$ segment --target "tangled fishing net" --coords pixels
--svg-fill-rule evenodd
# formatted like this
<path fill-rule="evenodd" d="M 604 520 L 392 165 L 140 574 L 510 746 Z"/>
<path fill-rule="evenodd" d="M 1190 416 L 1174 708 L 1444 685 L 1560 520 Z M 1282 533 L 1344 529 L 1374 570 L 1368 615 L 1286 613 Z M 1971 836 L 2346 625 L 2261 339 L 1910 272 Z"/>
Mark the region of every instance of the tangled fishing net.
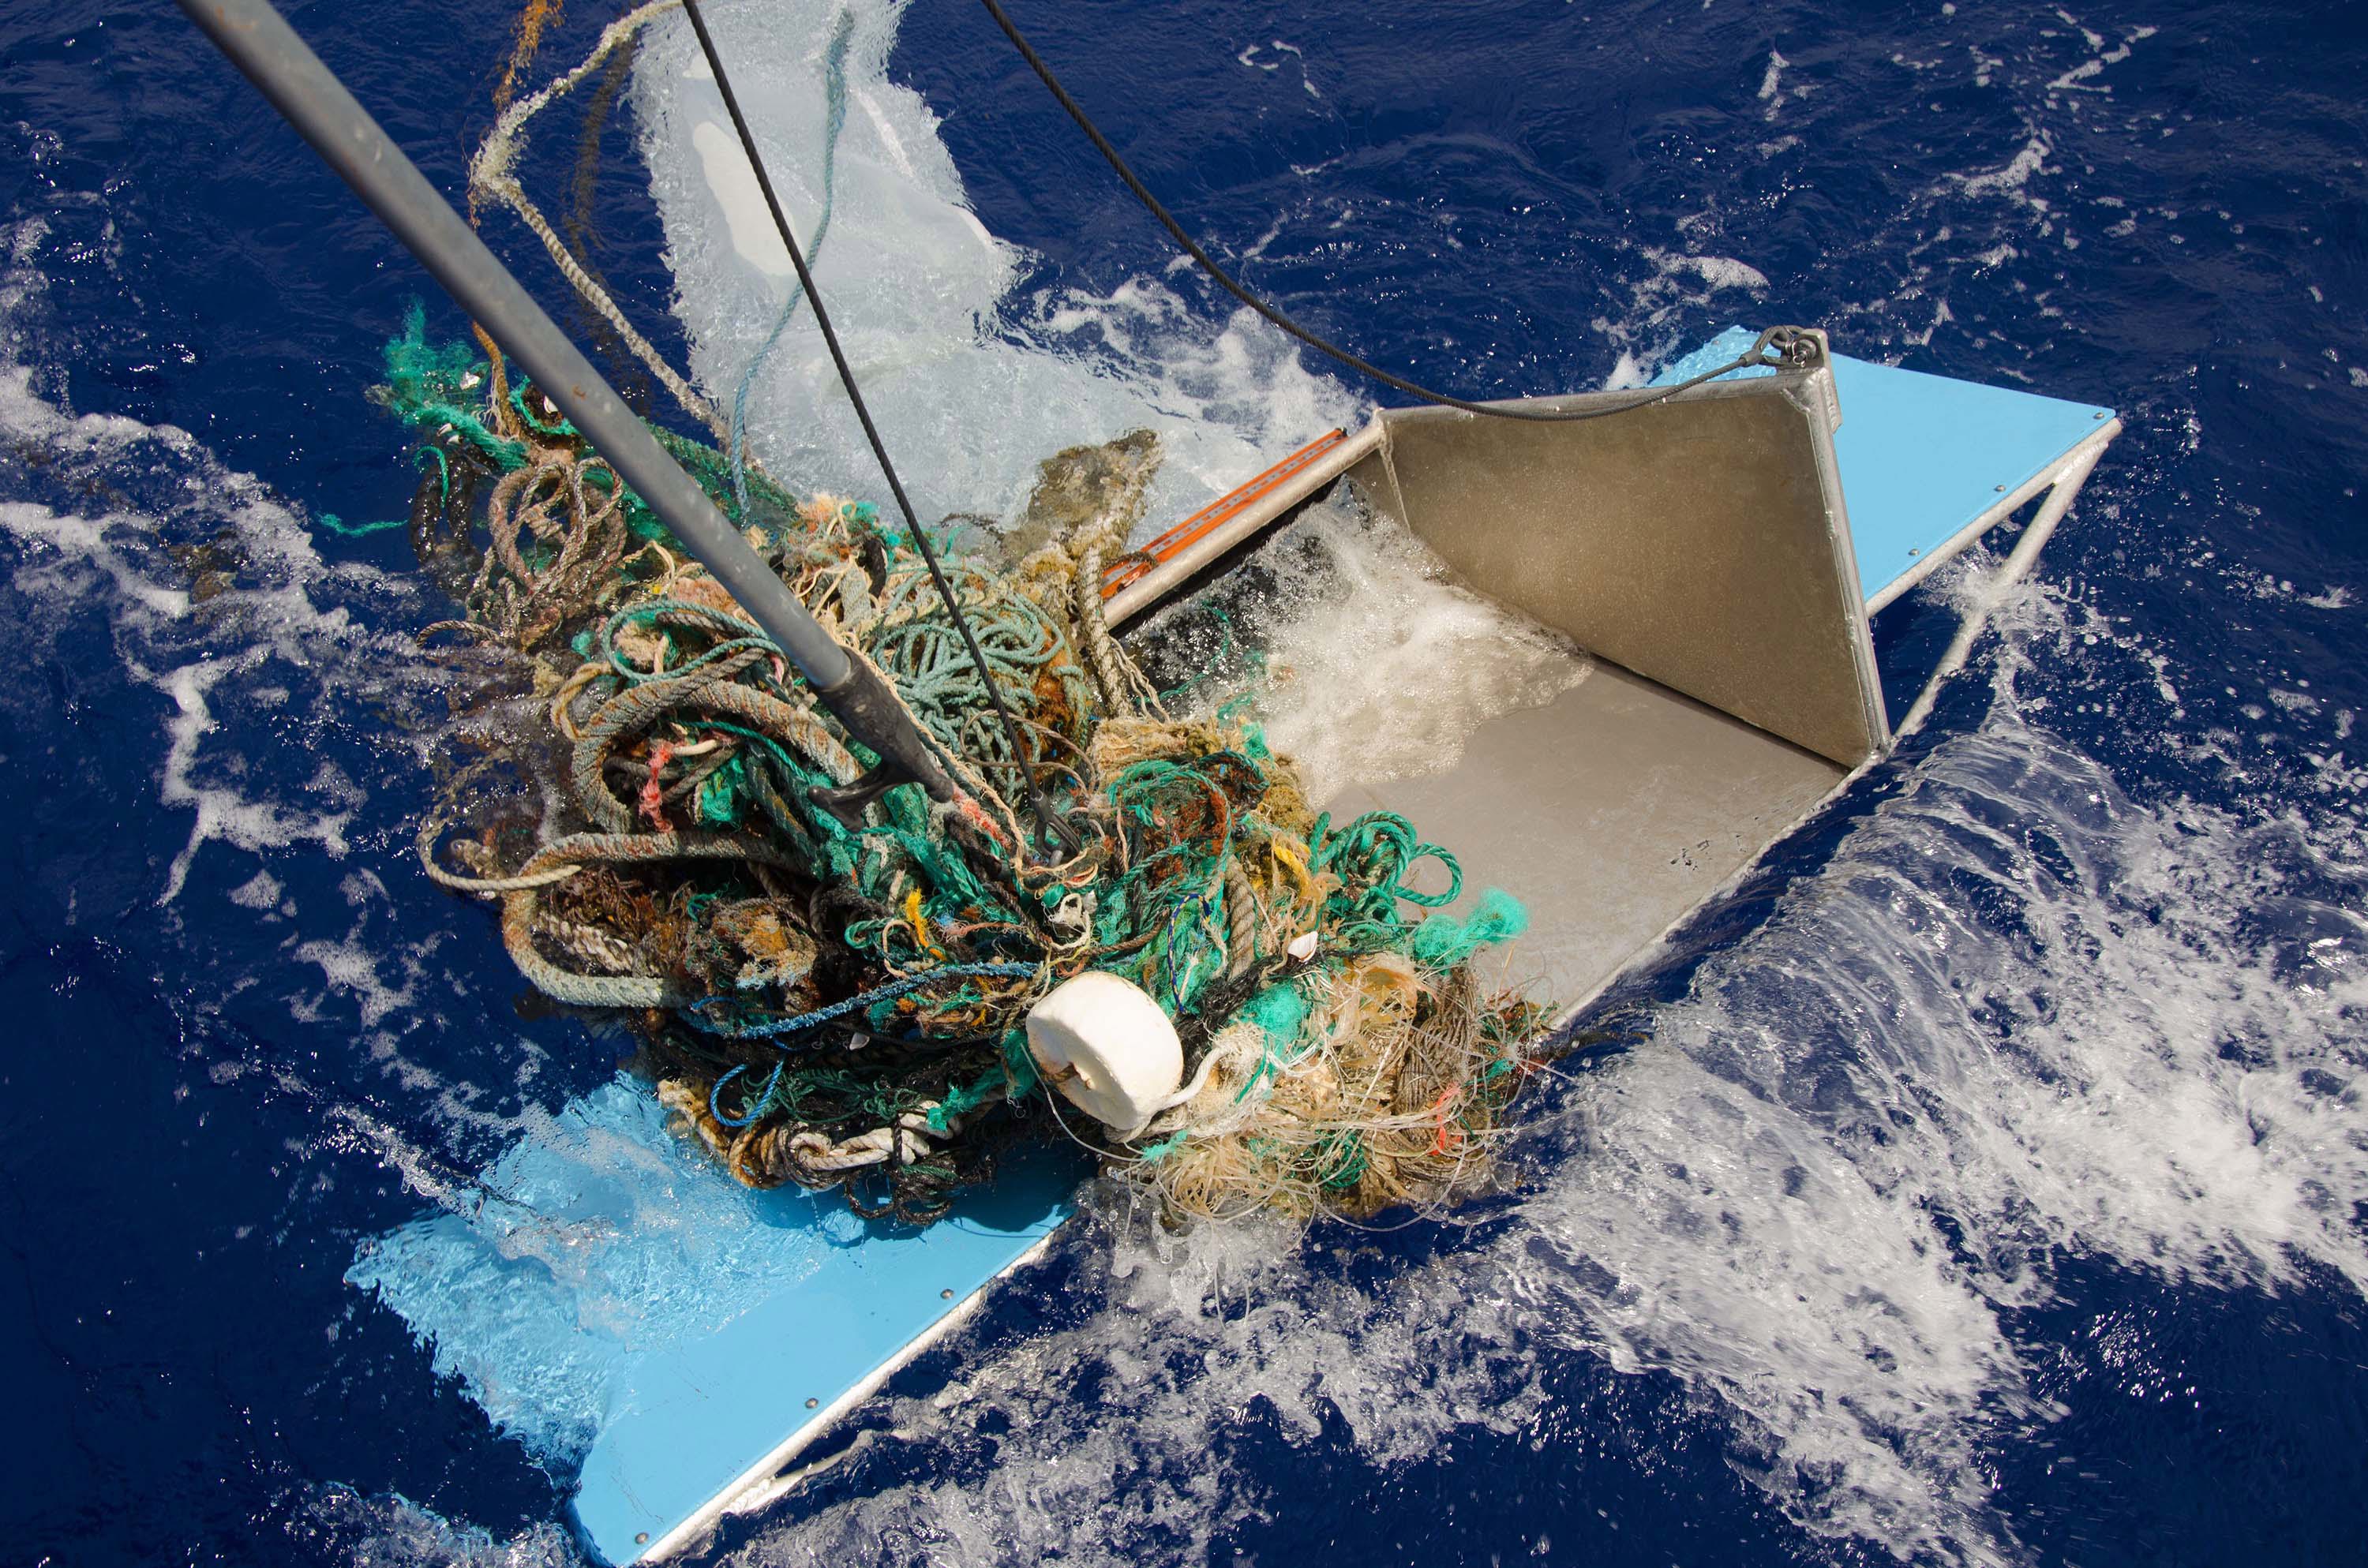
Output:
<path fill-rule="evenodd" d="M 462 608 L 426 635 L 476 718 L 417 846 L 437 882 L 499 903 L 501 937 L 521 974 L 554 1003 L 610 1013 L 634 1028 L 659 1096 L 738 1180 L 841 1188 L 858 1212 L 926 1223 L 1021 1140 L 1081 1142 L 1173 1217 L 1370 1215 L 1396 1204 L 1440 1205 L 1486 1186 L 1506 1106 L 1536 1063 L 1541 1008 L 1475 979 L 1474 954 L 1520 932 L 1520 907 L 1492 891 L 1462 920 L 1441 913 L 1462 892 L 1452 858 L 1386 812 L 1336 824 L 1312 809 L 1290 764 L 1235 709 L 1176 719 L 1102 617 L 1103 582 L 1138 517 L 1157 448 L 1147 432 L 1047 460 L 1025 524 L 1004 540 L 938 540 L 953 590 L 1025 747 L 1018 756 L 914 540 L 862 502 L 785 493 L 743 455 L 737 427 L 671 374 L 656 377 L 716 438 L 712 446 L 651 426 L 818 621 L 888 680 L 961 789 L 942 804 L 907 785 L 833 811 L 815 793 L 855 781 L 871 763 L 765 636 L 550 403 L 490 350 L 430 345 L 418 314 L 390 348 L 382 403 L 419 435 L 422 478 L 408 521 L 414 550 Z M 1121 976 L 1155 999 L 1183 1043 L 1183 1082 L 1140 1126 L 1103 1127 L 1066 1102 L 1030 1053 L 1026 1017 L 1040 998 L 1087 970 Z M 509 171 L 527 115 L 585 79 L 662 5 L 612 27 L 585 66 L 506 109 L 478 168 L 484 194 L 531 213 Z M 1080 837 L 1050 864 L 1016 809 L 1032 780 Z M 1426 859 L 1444 868 L 1446 890 L 1417 892 L 1408 877 Z M 547 223 L 529 222 L 557 257 L 570 254 Z"/>

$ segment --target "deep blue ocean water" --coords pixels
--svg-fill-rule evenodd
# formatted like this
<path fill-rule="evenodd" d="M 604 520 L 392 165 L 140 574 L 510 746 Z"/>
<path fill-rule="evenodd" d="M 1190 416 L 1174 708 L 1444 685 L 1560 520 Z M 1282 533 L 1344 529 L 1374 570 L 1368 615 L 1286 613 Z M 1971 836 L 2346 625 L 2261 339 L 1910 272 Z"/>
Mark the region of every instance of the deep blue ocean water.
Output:
<path fill-rule="evenodd" d="M 1185 222 L 1304 321 L 1430 384 L 1501 396 L 1632 380 L 1736 321 L 1824 324 L 1842 351 L 2119 407 L 2129 429 L 1932 725 L 1806 827 L 1610 1003 L 1654 1038 L 1537 1108 L 1527 1191 L 1460 1227 L 1282 1242 L 1258 1232 L 1166 1251 L 1088 1224 L 854 1419 L 848 1461 L 713 1544 L 732 1561 L 1878 1562 L 2356 1562 L 2368 1553 L 2368 1105 L 2362 1105 L 2368 569 L 2368 15 L 2350 6 L 1486 3 L 1224 6 L 1031 5 L 1022 22 Z M 342 1281 L 358 1245 L 452 1192 L 535 1119 L 613 1075 L 620 1046 L 527 1006 L 483 913 L 436 893 L 410 855 L 445 694 L 408 659 L 406 632 L 442 613 L 396 532 L 348 539 L 317 524 L 399 517 L 413 485 L 401 434 L 363 396 L 411 300 L 456 334 L 450 304 L 169 6 L 66 3 L 0 14 L 0 596 L 17 650 L 0 695 L 0 777 L 12 809 L 0 966 L 0 1346 L 28 1418 L 0 1483 L 9 1556 L 24 1562 L 574 1561 L 559 1474 L 487 1419 L 386 1309 Z M 1189 277 L 975 9 L 934 0 L 907 9 L 871 94 L 918 94 L 980 224 L 1020 257 L 979 342 L 1108 370 L 1262 449 L 1366 392 L 1243 330 Z M 508 43 L 505 9 L 355 0 L 294 17 L 431 176 L 457 194 Z M 698 275 L 622 105 L 604 143 L 599 264 L 668 353 L 723 353 L 712 313 L 673 291 Z M 1878 625 L 1896 715 L 1954 622 L 1948 576 Z M 801 7 L 715 0 L 749 48 L 819 49 Z M 576 58 L 611 11 L 578 0 L 534 74 Z M 1048 411 L 1027 454 L 1114 434 Z M 518 229 L 487 230 L 552 301 L 562 292 Z"/>

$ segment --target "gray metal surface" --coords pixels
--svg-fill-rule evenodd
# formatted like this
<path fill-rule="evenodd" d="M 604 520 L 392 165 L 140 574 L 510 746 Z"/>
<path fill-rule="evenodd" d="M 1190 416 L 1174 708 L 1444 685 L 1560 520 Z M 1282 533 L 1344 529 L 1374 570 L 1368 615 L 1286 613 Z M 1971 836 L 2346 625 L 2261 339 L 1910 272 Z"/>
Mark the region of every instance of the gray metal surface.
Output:
<path fill-rule="evenodd" d="M 1385 444 L 1350 471 L 1376 504 L 1398 515 L 1474 587 L 1568 635 L 1606 658 L 1849 767 L 1882 751 L 1888 740 L 1817 372 L 1710 385 L 1616 418 L 1560 425 L 1516 424 L 1430 408 L 1384 411 Z M 1575 405 L 1617 394 L 1544 401 Z"/>
<path fill-rule="evenodd" d="M 1599 663 L 1582 682 L 1547 706 L 1492 720 L 1474 732 L 1456 767 L 1430 777 L 1346 788 L 1326 805 L 1338 821 L 1373 808 L 1400 812 L 1456 854 L 1470 889 L 1496 885 L 1520 898 L 1531 915 L 1531 932 L 1509 949 L 1508 979 L 1543 978 L 1542 994 L 1566 1006 L 1582 1002 L 1836 789 L 1846 769 L 1618 667 Z"/>

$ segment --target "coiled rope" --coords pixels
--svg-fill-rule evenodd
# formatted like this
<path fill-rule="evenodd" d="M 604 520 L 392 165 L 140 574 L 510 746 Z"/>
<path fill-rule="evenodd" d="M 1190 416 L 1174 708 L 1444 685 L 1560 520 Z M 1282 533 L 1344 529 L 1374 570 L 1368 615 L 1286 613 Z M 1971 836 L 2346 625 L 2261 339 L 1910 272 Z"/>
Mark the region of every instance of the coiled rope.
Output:
<path fill-rule="evenodd" d="M 791 306 L 811 305 L 905 517 L 899 531 L 864 503 L 786 494 L 741 451 L 662 435 L 710 496 L 762 537 L 768 564 L 914 716 L 967 793 L 948 804 L 859 778 L 870 757 L 848 744 L 721 585 L 690 562 L 557 410 L 499 363 L 427 344 L 418 318 L 390 348 L 384 400 L 437 460 L 415 496 L 413 532 L 425 565 L 468 543 L 478 501 L 491 534 L 443 659 L 468 672 L 464 766 L 420 832 L 420 860 L 438 884 L 500 903 L 502 938 L 520 973 L 555 1002 L 610 1011 L 643 1042 L 661 1097 L 743 1182 L 842 1187 L 856 1211 L 926 1223 L 1016 1139 L 1069 1131 L 1027 1050 L 1027 1013 L 1050 988 L 1090 970 L 1127 978 L 1169 1012 L 1192 1070 L 1155 1126 L 1099 1151 L 1175 1214 L 1349 1213 L 1474 1191 L 1529 1053 L 1540 1010 L 1508 994 L 1484 999 L 1468 969 L 1474 952 L 1519 930 L 1519 909 L 1493 893 L 1465 920 L 1423 910 L 1454 897 L 1452 861 L 1386 812 L 1330 829 L 1253 723 L 1174 719 L 1099 612 L 1099 567 L 1133 517 L 1155 449 L 1130 436 L 1079 469 L 1065 528 L 1012 573 L 947 560 L 905 499 L 750 139 L 696 4 L 684 0 L 800 278 Z M 1053 790 L 1077 839 L 1058 861 L 1030 853 L 1008 789 L 1015 771 L 1041 810 Z M 1407 874 L 1423 858 L 1446 862 L 1448 893 L 1417 893 Z M 848 29 L 842 15 L 828 58 L 842 86 Z M 534 0 L 519 60 L 552 7 Z M 530 788 L 476 788 L 495 767 Z"/>

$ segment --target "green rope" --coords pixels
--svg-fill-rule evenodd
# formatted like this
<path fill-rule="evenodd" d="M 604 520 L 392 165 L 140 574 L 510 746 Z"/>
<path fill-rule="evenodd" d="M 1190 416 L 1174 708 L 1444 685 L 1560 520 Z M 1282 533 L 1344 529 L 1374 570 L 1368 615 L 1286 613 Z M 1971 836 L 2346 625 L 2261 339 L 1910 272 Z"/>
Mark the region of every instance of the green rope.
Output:
<path fill-rule="evenodd" d="M 407 527 L 407 519 L 397 518 L 357 525 L 347 525 L 336 514 L 324 512 L 317 514 L 317 521 L 334 532 L 345 537 L 359 537 Z"/>
<path fill-rule="evenodd" d="M 835 200 L 835 168 L 837 147 L 846 119 L 848 97 L 846 62 L 855 20 L 851 11 L 841 10 L 825 55 L 825 129 L 823 156 L 823 202 L 808 248 L 810 263 L 817 264 L 831 223 Z M 729 457 L 733 494 L 745 515 L 749 504 L 746 455 L 746 426 L 749 395 L 760 371 L 782 336 L 803 298 L 803 281 L 794 284 L 768 336 L 749 362 L 735 392 L 730 425 Z"/>
<path fill-rule="evenodd" d="M 925 1126 L 945 1147 L 895 1155 L 882 1172 L 899 1214 L 926 1217 L 939 1196 L 988 1170 L 996 1141 L 1026 1128 L 1000 1107 L 1041 1087 L 1019 1017 L 1042 987 L 1087 967 L 1128 978 L 1172 1017 L 1193 1049 L 1235 1020 L 1255 1024 L 1264 1039 L 1238 1098 L 1247 1100 L 1326 1047 L 1310 994 L 1360 955 L 1389 950 L 1444 969 L 1520 930 L 1520 906 L 1493 891 L 1463 919 L 1440 913 L 1463 893 L 1461 866 L 1394 812 L 1314 824 L 1304 869 L 1325 878 L 1318 963 L 1286 967 L 1271 916 L 1245 922 L 1240 896 L 1260 897 L 1297 826 L 1257 814 L 1271 790 L 1292 778 L 1238 698 L 1218 709 L 1220 725 L 1239 726 L 1236 748 L 1145 759 L 1103 776 L 1086 761 L 1101 701 L 1061 611 L 972 563 L 951 562 L 942 595 L 918 553 L 937 530 L 885 527 L 863 502 L 815 512 L 746 467 L 736 427 L 729 452 L 659 429 L 656 437 L 728 516 L 760 540 L 785 584 L 838 613 L 842 635 L 880 666 L 937 745 L 987 776 L 997 793 L 1065 776 L 1064 807 L 1098 825 L 1088 858 L 1047 878 L 977 809 L 934 805 L 915 789 L 888 790 L 850 825 L 814 801 L 848 751 L 860 767 L 872 759 L 824 721 L 759 629 L 663 556 L 601 537 L 616 578 L 559 573 L 587 546 L 545 507 L 518 545 L 528 569 L 492 560 L 471 602 L 509 606 L 525 597 L 541 621 L 522 642 L 582 704 L 559 719 L 577 743 L 565 782 L 613 862 L 543 896 L 560 932 L 625 932 L 680 1028 L 669 1031 L 719 1126 L 769 1124 L 767 1148 L 790 1133 Z M 422 437 L 449 510 L 477 477 L 560 460 L 570 484 L 598 492 L 577 513 L 618 500 L 634 535 L 664 542 L 666 532 L 523 378 L 513 382 L 502 433 L 487 424 L 486 368 L 461 346 L 431 347 L 417 306 L 388 349 L 384 402 Z M 1269 1145 L 1304 1187 L 1363 1193 L 1391 1148 L 1344 1130 L 1312 1142 Z M 873 1036 L 860 1055 L 811 1051 L 813 1032 L 837 1021 Z M 1042 738 L 1025 774 L 1013 731 L 994 722 L 1003 703 L 1029 715 Z M 1493 1064 L 1479 1093 L 1452 1112 L 1482 1120 L 1513 1081 Z M 786 1054 L 757 1082 L 734 1042 L 774 1041 Z M 1223 615 L 1217 665 L 1258 664 Z M 769 1179 L 822 1180 L 793 1155 L 766 1153 Z M 843 74 L 851 22 L 842 14 L 829 59 L 834 82 Z M 1420 861 L 1446 868 L 1444 893 L 1409 885 Z M 1141 1147 L 1146 1164 L 1167 1158 L 1191 1136 L 1180 1131 Z M 742 384 L 742 401 L 783 328 L 780 322 Z M 783 935 L 822 937 L 841 945 L 782 950 Z M 323 526 L 350 535 L 400 525 L 349 526 L 324 513 Z M 1083 930 L 1063 907 L 1083 894 Z M 800 727 L 824 723 L 826 745 Z"/>

